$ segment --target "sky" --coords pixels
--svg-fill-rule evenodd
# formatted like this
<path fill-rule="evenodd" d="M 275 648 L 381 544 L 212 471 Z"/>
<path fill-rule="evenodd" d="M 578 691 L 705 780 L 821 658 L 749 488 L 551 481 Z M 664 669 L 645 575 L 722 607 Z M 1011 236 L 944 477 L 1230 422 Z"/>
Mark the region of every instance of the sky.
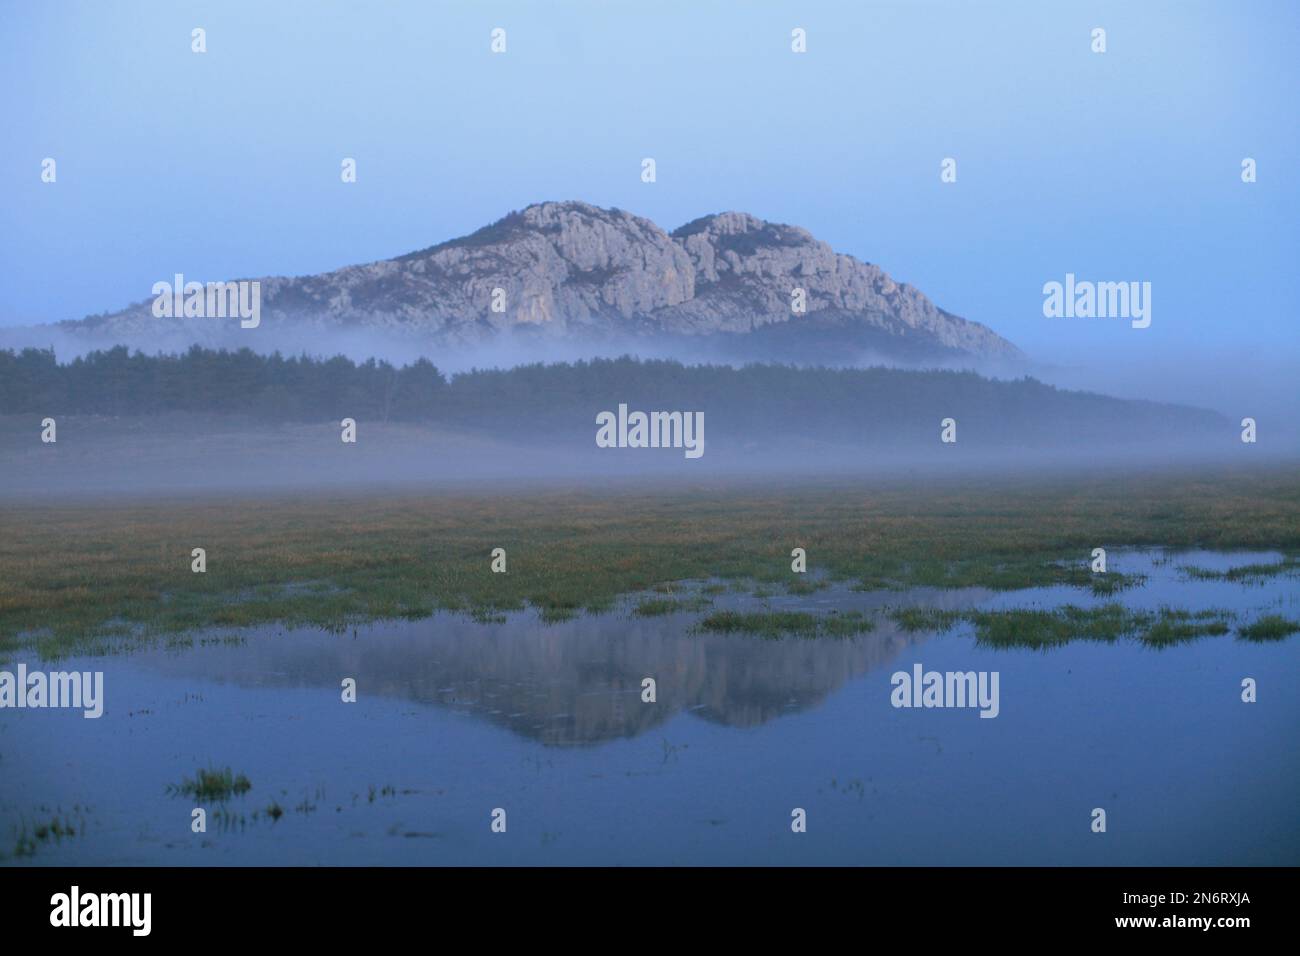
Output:
<path fill-rule="evenodd" d="M 938 2 L 719 0 L 464 2 L 0 2 L 0 114 L 7 144 L 0 152 L 0 326 L 78 318 L 149 298 L 152 284 L 180 272 L 198 280 L 317 272 L 406 253 L 468 232 L 538 200 L 579 199 L 644 215 L 669 230 L 703 214 L 736 209 L 795 225 L 919 288 L 942 308 L 989 325 L 1041 361 L 1079 370 L 1083 386 L 1160 375 L 1211 388 L 1215 368 L 1236 379 L 1294 374 L 1300 342 L 1294 311 L 1300 289 L 1298 103 L 1300 4 L 1292 2 Z M 1044 318 L 1043 284 L 1065 278 L 1152 283 L 1152 326 L 1138 330 L 1121 320 Z M 340 183 L 342 158 L 356 158 L 357 183 Z M 956 159 L 957 182 L 940 182 L 940 162 Z M 641 160 L 656 159 L 657 182 L 641 182 Z M 491 30 L 506 30 L 506 53 L 491 53 Z M 792 29 L 806 30 L 807 53 L 791 52 Z M 206 30 L 207 53 L 191 52 L 193 28 Z M 57 182 L 40 181 L 44 158 L 57 160 Z M 1257 161 L 1257 182 L 1241 182 L 1244 157 Z M 1095 27 L 1106 29 L 1106 52 L 1092 52 Z"/>

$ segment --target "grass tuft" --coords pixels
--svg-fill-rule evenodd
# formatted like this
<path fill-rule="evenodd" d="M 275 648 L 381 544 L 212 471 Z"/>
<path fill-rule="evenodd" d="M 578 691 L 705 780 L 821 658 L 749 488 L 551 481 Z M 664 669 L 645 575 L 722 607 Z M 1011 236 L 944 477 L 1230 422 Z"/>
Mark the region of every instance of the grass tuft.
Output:
<path fill-rule="evenodd" d="M 785 611 L 749 612 L 719 611 L 702 618 L 697 627 L 701 631 L 729 634 L 748 634 L 770 639 L 792 636 L 804 638 L 829 637 L 850 637 L 874 630 L 874 621 L 859 612 L 832 613 L 821 616 L 805 612 Z"/>
<path fill-rule="evenodd" d="M 197 800 L 223 802 L 235 796 L 241 796 L 251 790 L 251 783 L 244 774 L 235 775 L 229 767 L 218 769 L 200 769 L 193 778 L 186 778 L 178 785 L 168 785 L 167 792 L 172 795 L 181 796 L 189 796 Z"/>
<path fill-rule="evenodd" d="M 1280 615 L 1273 614 L 1260 617 L 1250 624 L 1240 627 L 1237 632 L 1239 638 L 1255 642 L 1276 641 L 1284 639 L 1300 631 L 1300 623 L 1288 619 Z"/>

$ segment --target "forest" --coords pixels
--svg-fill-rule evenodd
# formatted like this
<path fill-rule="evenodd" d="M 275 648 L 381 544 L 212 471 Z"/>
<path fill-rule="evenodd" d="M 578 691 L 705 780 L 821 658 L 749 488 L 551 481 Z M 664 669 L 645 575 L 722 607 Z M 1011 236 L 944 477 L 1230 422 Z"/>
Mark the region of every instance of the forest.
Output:
<path fill-rule="evenodd" d="M 150 355 L 120 346 L 59 363 L 52 349 L 0 350 L 0 415 L 31 414 L 48 415 L 147 416 L 179 413 L 240 416 L 279 422 L 321 422 L 350 417 L 359 421 L 424 422 L 514 436 L 594 433 L 595 415 L 622 402 L 645 409 L 682 409 L 707 413 L 713 434 L 769 436 L 779 433 L 840 441 L 897 440 L 901 429 L 918 440 L 937 441 L 940 421 L 950 416 L 960 423 L 962 439 L 1054 444 L 1084 440 L 1147 440 L 1161 435 L 1188 438 L 1200 433 L 1229 434 L 1224 419 L 1207 411 L 1059 389 L 1030 378 L 1003 381 L 959 371 L 920 371 L 881 367 L 851 369 L 758 364 L 740 367 L 620 358 L 470 371 L 446 376 L 427 358 L 400 367 L 373 359 L 358 363 L 340 355 L 329 359 L 193 347 L 184 353 Z"/>

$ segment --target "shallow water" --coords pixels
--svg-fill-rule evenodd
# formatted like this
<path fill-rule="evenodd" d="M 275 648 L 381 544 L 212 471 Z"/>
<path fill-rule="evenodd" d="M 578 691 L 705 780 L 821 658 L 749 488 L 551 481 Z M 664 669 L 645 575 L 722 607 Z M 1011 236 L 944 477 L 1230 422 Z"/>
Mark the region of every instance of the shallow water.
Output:
<path fill-rule="evenodd" d="M 213 640 L 47 664 L 23 657 L 30 669 L 104 671 L 105 716 L 86 721 L 78 711 L 0 710 L 0 863 L 292 864 L 297 863 L 494 864 L 1297 864 L 1300 860 L 1299 636 L 1265 645 L 1212 636 L 1167 649 L 1083 641 L 1048 651 L 983 649 L 964 625 L 945 635 L 903 633 L 886 618 L 858 639 L 781 639 L 691 633 L 700 612 L 645 618 L 630 614 L 633 599 L 614 613 L 545 626 L 530 612 L 485 625 L 452 615 L 365 627 L 342 635 L 270 629 L 245 633 L 242 645 Z M 718 595 L 714 607 L 869 611 L 903 603 L 985 608 L 1121 602 L 1131 607 L 1226 608 L 1244 623 L 1265 612 L 1300 618 L 1300 577 L 1282 576 L 1248 584 L 1183 579 L 1177 566 L 1227 567 L 1280 559 L 1274 554 L 1111 552 L 1109 570 L 1149 574 L 1146 585 L 1104 599 L 1074 588 L 861 593 L 834 587 L 805 596 Z M 919 662 L 926 670 L 999 672 L 1000 714 L 983 720 L 975 709 L 895 709 L 890 676 Z M 229 767 L 251 779 L 252 790 L 221 805 L 168 794 L 167 787 L 208 766 Z M 30 854 L 15 854 L 20 836 L 57 817 L 77 834 L 39 840 Z M 208 833 L 191 833 L 191 809 L 209 808 Z M 358 703 L 341 703 L 340 681 L 357 679 Z M 1242 678 L 1258 681 L 1258 703 L 1240 701 Z M 508 814 L 505 834 L 490 832 L 491 812 L 500 806 Z M 1092 808 L 1107 809 L 1107 833 L 1091 833 Z M 641 680 L 657 679 L 657 703 L 641 702 Z M 791 833 L 791 810 L 807 811 L 807 833 Z M 285 811 L 275 822 L 263 812 L 274 801 Z"/>

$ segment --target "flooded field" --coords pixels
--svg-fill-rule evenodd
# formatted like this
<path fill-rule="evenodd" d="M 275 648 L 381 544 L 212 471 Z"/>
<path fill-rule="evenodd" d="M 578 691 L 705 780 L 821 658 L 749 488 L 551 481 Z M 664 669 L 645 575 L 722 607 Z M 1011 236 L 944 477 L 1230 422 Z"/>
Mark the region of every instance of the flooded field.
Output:
<path fill-rule="evenodd" d="M 805 594 L 763 593 L 684 584 L 657 613 L 637 612 L 648 596 L 627 597 L 611 612 L 544 624 L 532 610 L 478 620 L 450 613 L 332 633 L 313 629 L 216 630 L 123 653 L 45 662 L 23 651 L 3 666 L 104 672 L 104 714 L 94 721 L 73 710 L 7 710 L 0 717 L 0 864 L 1187 864 L 1295 864 L 1300 862 L 1300 753 L 1296 752 L 1300 637 L 1249 638 L 1251 625 L 1274 616 L 1300 620 L 1300 576 L 1290 573 L 1233 574 L 1230 569 L 1281 562 L 1281 553 L 1111 552 L 1110 573 L 1134 576 L 1135 585 L 1109 595 L 1067 586 L 995 592 L 976 588 L 862 591 L 835 584 Z M 1117 604 L 1138 615 L 1172 608 L 1225 626 L 1161 645 L 1128 637 L 1070 640 L 1044 649 L 988 641 L 970 614 L 1028 611 Z M 923 671 L 997 672 L 1000 699 L 995 720 L 970 707 L 894 707 L 892 676 Z M 703 619 L 724 612 L 863 616 L 871 630 L 845 636 L 779 636 L 702 628 Z M 248 785 L 186 793 L 205 770 L 225 770 Z M 951 612 L 936 631 L 911 623 L 902 608 Z M 194 807 L 207 809 L 207 833 L 190 831 Z M 1093 808 L 1106 810 L 1106 833 L 1091 831 Z M 793 809 L 806 811 L 806 833 L 791 832 Z M 1256 681 L 1258 702 L 1241 700 L 1245 678 Z M 347 678 L 357 681 L 356 703 L 340 699 Z M 643 679 L 655 679 L 656 700 L 643 701 Z M 491 829 L 496 809 L 505 810 L 506 832 Z"/>

